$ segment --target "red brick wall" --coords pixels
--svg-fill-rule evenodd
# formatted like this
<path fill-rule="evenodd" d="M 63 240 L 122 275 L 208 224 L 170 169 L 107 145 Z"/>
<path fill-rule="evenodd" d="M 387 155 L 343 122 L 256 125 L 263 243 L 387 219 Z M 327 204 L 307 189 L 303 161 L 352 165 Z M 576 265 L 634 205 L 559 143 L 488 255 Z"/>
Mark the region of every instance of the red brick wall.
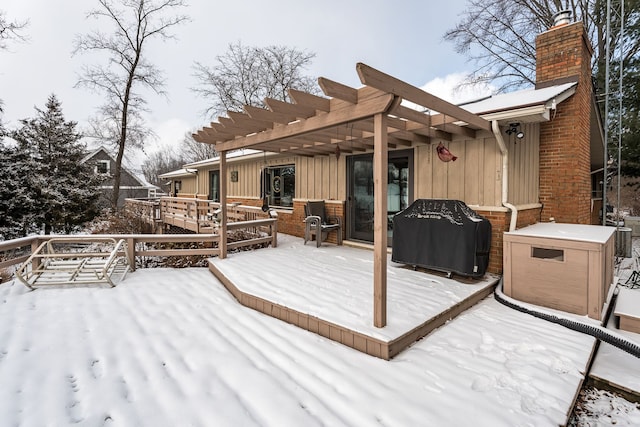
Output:
<path fill-rule="evenodd" d="M 283 209 L 278 209 L 278 231 L 287 234 L 299 237 L 304 237 L 304 217 L 305 219 L 304 208 L 307 200 L 302 200 L 294 199 L 293 204 L 293 210 Z M 337 216 L 342 218 L 343 228 L 343 240 L 345 235 L 345 201 L 340 201 L 331 200 L 326 202 L 326 212 L 328 216 Z M 228 203 L 238 202 L 244 205 L 255 206 L 262 206 L 262 200 L 256 199 L 246 199 L 239 197 L 228 197 Z M 329 234 L 326 242 L 337 243 L 337 236 L 335 232 Z"/>
<path fill-rule="evenodd" d="M 503 233 L 509 230 L 511 218 L 511 212 L 497 211 L 485 211 L 477 210 L 478 214 L 482 215 L 490 221 L 492 226 L 491 245 L 489 261 L 489 265 L 487 271 L 496 274 L 502 274 L 503 270 Z M 540 222 L 540 216 L 541 208 L 536 208 L 519 211 L 516 222 L 516 229 L 517 229 Z"/>
<path fill-rule="evenodd" d="M 577 23 L 553 28 L 537 37 L 536 41 L 537 59 L 536 79 L 538 84 L 557 79 L 575 76 L 579 79 L 575 94 L 558 105 L 555 111 L 550 111 L 551 121 L 541 123 L 540 136 L 540 201 L 543 205 L 541 220 L 548 221 L 552 218 L 559 222 L 589 224 L 591 213 L 590 138 L 590 119 L 592 88 L 590 63 L 592 51 L 582 23 Z"/>

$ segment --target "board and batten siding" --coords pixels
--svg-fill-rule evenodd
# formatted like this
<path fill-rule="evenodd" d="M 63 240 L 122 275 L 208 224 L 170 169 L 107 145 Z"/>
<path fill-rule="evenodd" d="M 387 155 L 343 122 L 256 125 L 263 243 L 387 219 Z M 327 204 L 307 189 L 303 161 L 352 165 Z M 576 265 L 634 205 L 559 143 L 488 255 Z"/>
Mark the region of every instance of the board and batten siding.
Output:
<path fill-rule="evenodd" d="M 346 156 L 342 155 L 337 159 L 335 155 L 327 156 L 305 157 L 299 157 L 296 166 L 296 198 L 315 200 L 346 200 Z"/>
<path fill-rule="evenodd" d="M 502 156 L 494 135 L 489 132 L 483 132 L 475 139 L 458 139 L 444 144 L 459 159 L 447 163 L 440 161 L 436 153 L 437 139 L 430 144 L 414 146 L 414 198 L 441 198 L 462 200 L 468 205 L 489 207 L 502 205 Z M 295 198 L 314 200 L 347 200 L 347 186 L 346 153 L 337 157 L 332 155 L 310 157 L 302 156 L 276 156 L 270 155 L 263 159 L 253 158 L 245 161 L 237 160 L 229 163 L 228 174 L 238 171 L 238 181 L 233 183 L 228 175 L 228 193 L 229 197 L 252 198 L 261 197 L 260 178 L 264 166 L 295 165 L 296 173 Z M 523 140 L 502 133 L 509 152 L 509 202 L 517 206 L 539 203 L 539 124 L 522 124 L 521 128 L 525 133 Z M 217 165 L 199 170 L 198 194 L 209 194 L 209 171 L 218 169 Z M 183 179 L 184 192 L 196 191 Z"/>
<path fill-rule="evenodd" d="M 484 206 L 501 206 L 502 190 L 502 156 L 494 135 L 490 133 L 484 133 L 474 140 L 455 140 L 445 144 L 452 153 L 458 157 L 457 161 L 445 162 L 440 161 L 436 151 L 437 143 L 415 147 L 415 168 L 414 193 L 416 198 L 456 199 L 464 201 L 467 205 Z M 516 206 L 539 202 L 538 184 L 539 150 L 538 139 L 539 125 L 522 125 L 526 136 L 521 140 L 505 135 L 504 140 L 509 152 L 509 192 L 508 201 Z"/>
<path fill-rule="evenodd" d="M 522 124 L 521 127 L 525 134 L 523 140 L 518 140 L 514 137 L 505 136 L 505 140 L 509 151 L 509 202 L 517 206 L 534 203 L 539 203 L 539 138 L 540 128 L 539 124 Z"/>
<path fill-rule="evenodd" d="M 181 188 L 178 193 L 187 194 L 191 194 L 195 195 L 197 190 L 196 175 L 188 176 L 178 177 L 174 178 L 173 181 L 181 181 Z M 197 192 L 202 193 L 202 189 Z"/>

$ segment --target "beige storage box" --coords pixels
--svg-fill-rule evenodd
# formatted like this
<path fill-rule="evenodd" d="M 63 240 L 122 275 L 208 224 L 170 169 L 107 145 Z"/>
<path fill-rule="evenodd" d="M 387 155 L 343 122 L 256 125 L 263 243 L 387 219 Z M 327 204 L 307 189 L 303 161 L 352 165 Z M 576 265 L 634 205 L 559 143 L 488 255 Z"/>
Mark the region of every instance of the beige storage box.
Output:
<path fill-rule="evenodd" d="M 610 286 L 613 282 L 614 240 L 615 228 L 591 225 L 548 223 L 540 223 L 504 234 L 504 293 L 514 299 L 592 318 L 602 320 L 604 307 L 608 296 Z"/>

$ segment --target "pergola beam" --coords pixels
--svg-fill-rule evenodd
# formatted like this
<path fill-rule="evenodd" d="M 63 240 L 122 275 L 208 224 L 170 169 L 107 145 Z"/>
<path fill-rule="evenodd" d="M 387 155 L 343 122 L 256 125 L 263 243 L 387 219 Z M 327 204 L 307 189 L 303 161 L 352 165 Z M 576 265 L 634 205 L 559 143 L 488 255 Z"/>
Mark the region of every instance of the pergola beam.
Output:
<path fill-rule="evenodd" d="M 274 112 L 292 116 L 305 119 L 312 116 L 316 113 L 316 109 L 302 105 L 293 104 L 285 102 L 270 98 L 266 98 L 265 102 L 270 109 Z"/>
<path fill-rule="evenodd" d="M 326 112 L 330 111 L 330 100 L 327 98 L 320 97 L 309 93 L 293 89 L 289 89 L 289 95 L 292 100 L 297 104 L 302 105 L 313 108 L 318 111 L 322 111 Z"/>
<path fill-rule="evenodd" d="M 270 130 L 225 142 L 219 142 L 219 149 L 224 151 L 245 148 L 264 142 L 287 138 L 308 133 L 359 120 L 370 117 L 378 113 L 385 112 L 394 100 L 393 94 L 385 94 L 341 109 L 324 114 L 317 115 L 304 120 L 290 123 L 286 126 L 280 126 Z M 251 115 L 251 111 L 246 111 Z"/>
<path fill-rule="evenodd" d="M 247 114 L 252 118 L 259 120 L 269 121 L 274 123 L 287 124 L 296 120 L 295 115 L 288 114 L 284 114 L 261 108 L 247 105 L 245 105 L 244 108 Z"/>
<path fill-rule="evenodd" d="M 358 90 L 351 87 L 322 77 L 318 78 L 318 83 L 322 90 L 328 96 L 346 101 L 352 104 L 358 104 Z"/>
<path fill-rule="evenodd" d="M 478 128 L 486 130 L 491 130 L 491 124 L 486 120 L 472 113 L 405 82 L 375 69 L 363 63 L 358 63 L 356 67 L 360 79 L 363 84 L 374 87 L 383 91 L 394 94 L 422 106 L 456 118 Z"/>

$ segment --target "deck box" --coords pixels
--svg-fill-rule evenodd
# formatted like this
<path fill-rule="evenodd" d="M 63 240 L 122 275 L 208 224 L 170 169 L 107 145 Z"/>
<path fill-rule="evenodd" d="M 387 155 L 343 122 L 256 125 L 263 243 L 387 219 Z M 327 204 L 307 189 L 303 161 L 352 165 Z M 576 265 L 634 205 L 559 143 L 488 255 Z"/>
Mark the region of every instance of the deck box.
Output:
<path fill-rule="evenodd" d="M 514 299 L 588 317 L 599 320 L 603 318 L 603 308 L 607 300 L 610 287 L 613 282 L 614 242 L 615 228 L 591 225 L 548 223 L 538 223 L 515 231 L 504 233 L 504 293 Z"/>

